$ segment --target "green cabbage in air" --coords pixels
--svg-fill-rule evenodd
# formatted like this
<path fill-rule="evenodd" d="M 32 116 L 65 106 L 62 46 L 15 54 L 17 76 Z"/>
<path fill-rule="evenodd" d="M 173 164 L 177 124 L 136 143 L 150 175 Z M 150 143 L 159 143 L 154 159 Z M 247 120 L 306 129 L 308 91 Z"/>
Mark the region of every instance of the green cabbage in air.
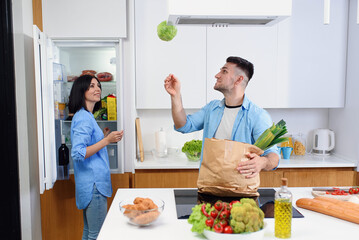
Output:
<path fill-rule="evenodd" d="M 177 29 L 176 27 L 172 25 L 168 25 L 167 22 L 168 21 L 164 21 L 160 23 L 157 28 L 157 34 L 160 39 L 164 41 L 170 41 L 175 37 L 177 33 Z"/>

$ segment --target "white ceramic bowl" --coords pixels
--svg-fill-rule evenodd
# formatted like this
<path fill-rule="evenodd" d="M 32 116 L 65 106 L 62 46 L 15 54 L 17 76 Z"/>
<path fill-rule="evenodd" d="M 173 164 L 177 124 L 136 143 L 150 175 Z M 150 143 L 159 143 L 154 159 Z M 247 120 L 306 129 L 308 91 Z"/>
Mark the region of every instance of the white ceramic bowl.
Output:
<path fill-rule="evenodd" d="M 232 234 L 217 233 L 212 231 L 204 230 L 203 234 L 204 234 L 207 239 L 212 240 L 261 240 L 263 239 L 265 230 L 267 226 L 267 224 L 265 221 L 264 224 L 263 229 L 259 230 L 260 231 L 250 233 Z"/>
<path fill-rule="evenodd" d="M 142 208 L 138 209 L 130 209 L 129 210 L 128 205 L 134 205 L 134 201 L 135 197 L 130 199 L 126 199 L 122 201 L 120 201 L 119 207 L 121 212 L 127 217 L 129 223 L 139 226 L 146 226 L 151 224 L 156 221 L 161 214 L 164 209 L 165 204 L 163 200 L 154 198 L 150 198 L 157 207 L 142 210 Z"/>

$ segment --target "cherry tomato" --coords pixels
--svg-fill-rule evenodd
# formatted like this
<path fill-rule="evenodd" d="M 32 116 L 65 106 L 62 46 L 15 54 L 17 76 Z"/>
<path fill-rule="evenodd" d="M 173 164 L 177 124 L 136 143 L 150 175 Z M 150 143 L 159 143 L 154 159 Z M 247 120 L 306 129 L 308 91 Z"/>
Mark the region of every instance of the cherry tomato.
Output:
<path fill-rule="evenodd" d="M 231 210 L 231 208 L 229 204 L 230 203 L 224 202 L 223 203 L 223 209 L 229 211 Z"/>
<path fill-rule="evenodd" d="M 208 217 L 206 221 L 205 222 L 206 226 L 212 227 L 214 223 L 214 219 L 212 217 Z"/>
<path fill-rule="evenodd" d="M 347 193 L 343 190 L 337 189 L 339 188 L 333 188 L 335 189 L 334 192 L 331 193 L 331 195 L 348 195 L 348 193 Z"/>
<path fill-rule="evenodd" d="M 233 204 L 236 203 L 240 203 L 240 201 L 238 200 L 234 200 L 230 202 L 230 206 L 232 209 Z"/>
<path fill-rule="evenodd" d="M 203 214 L 207 217 L 209 217 L 209 215 L 206 211 L 206 204 L 203 204 L 201 208 Z"/>
<path fill-rule="evenodd" d="M 226 226 L 225 228 L 224 226 L 224 231 L 223 232 L 227 234 L 229 234 L 233 233 L 233 231 L 231 227 L 232 226 Z"/>
<path fill-rule="evenodd" d="M 355 193 L 353 194 L 358 194 L 359 192 L 359 187 L 356 188 L 355 187 L 353 192 Z"/>
<path fill-rule="evenodd" d="M 215 209 L 218 211 L 222 210 L 223 205 L 222 201 L 218 200 L 214 205 Z"/>
<path fill-rule="evenodd" d="M 228 219 L 230 214 L 229 211 L 225 210 L 223 210 L 220 214 L 220 219 Z"/>
<path fill-rule="evenodd" d="M 218 214 L 218 211 L 215 209 L 211 211 L 210 214 L 210 215 L 212 218 L 216 218 Z"/>
<path fill-rule="evenodd" d="M 223 219 L 222 220 L 221 219 L 219 223 L 224 229 L 228 224 L 227 220 Z"/>
<path fill-rule="evenodd" d="M 219 223 L 218 223 L 214 225 L 214 231 L 218 233 L 222 233 L 224 229 L 223 228 Z"/>

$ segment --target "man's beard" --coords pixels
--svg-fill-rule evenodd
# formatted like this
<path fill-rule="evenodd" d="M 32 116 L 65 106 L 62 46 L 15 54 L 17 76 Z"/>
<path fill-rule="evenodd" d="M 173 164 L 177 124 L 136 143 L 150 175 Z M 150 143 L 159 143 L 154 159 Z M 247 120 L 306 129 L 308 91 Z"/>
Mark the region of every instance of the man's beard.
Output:
<path fill-rule="evenodd" d="M 228 91 L 229 90 L 222 86 L 217 86 L 217 84 L 214 85 L 214 90 L 216 90 L 222 93 L 224 93 Z"/>

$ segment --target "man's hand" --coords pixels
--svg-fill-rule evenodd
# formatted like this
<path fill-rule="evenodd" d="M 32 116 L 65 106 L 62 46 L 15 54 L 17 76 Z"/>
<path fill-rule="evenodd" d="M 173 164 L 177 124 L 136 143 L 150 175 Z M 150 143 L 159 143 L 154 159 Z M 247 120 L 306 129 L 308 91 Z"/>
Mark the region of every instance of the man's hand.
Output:
<path fill-rule="evenodd" d="M 173 74 L 169 74 L 167 78 L 166 78 L 164 82 L 164 86 L 166 90 L 170 95 L 171 97 L 171 101 L 172 117 L 176 128 L 180 128 L 184 126 L 186 123 L 186 115 L 183 106 L 180 91 L 180 81 Z"/>
<path fill-rule="evenodd" d="M 240 162 L 237 169 L 239 173 L 247 175 L 246 176 L 246 178 L 252 178 L 258 175 L 261 170 L 265 167 L 266 163 L 265 159 L 261 159 L 265 157 L 261 157 L 254 153 L 247 153 L 246 155 L 249 159 L 248 161 Z"/>
<path fill-rule="evenodd" d="M 165 90 L 172 96 L 170 97 L 180 96 L 180 82 L 177 77 L 176 78 L 173 74 L 169 74 L 167 78 L 164 80 L 164 84 Z"/>
<path fill-rule="evenodd" d="M 246 178 L 252 178 L 256 176 L 260 173 L 261 170 L 268 170 L 268 171 L 273 169 L 278 165 L 279 159 L 278 155 L 275 153 L 270 152 L 272 153 L 269 153 L 265 156 L 261 157 L 254 153 L 246 153 L 246 157 L 247 156 L 249 160 L 248 161 L 240 162 L 237 168 L 238 172 L 242 174 L 246 174 Z"/>

